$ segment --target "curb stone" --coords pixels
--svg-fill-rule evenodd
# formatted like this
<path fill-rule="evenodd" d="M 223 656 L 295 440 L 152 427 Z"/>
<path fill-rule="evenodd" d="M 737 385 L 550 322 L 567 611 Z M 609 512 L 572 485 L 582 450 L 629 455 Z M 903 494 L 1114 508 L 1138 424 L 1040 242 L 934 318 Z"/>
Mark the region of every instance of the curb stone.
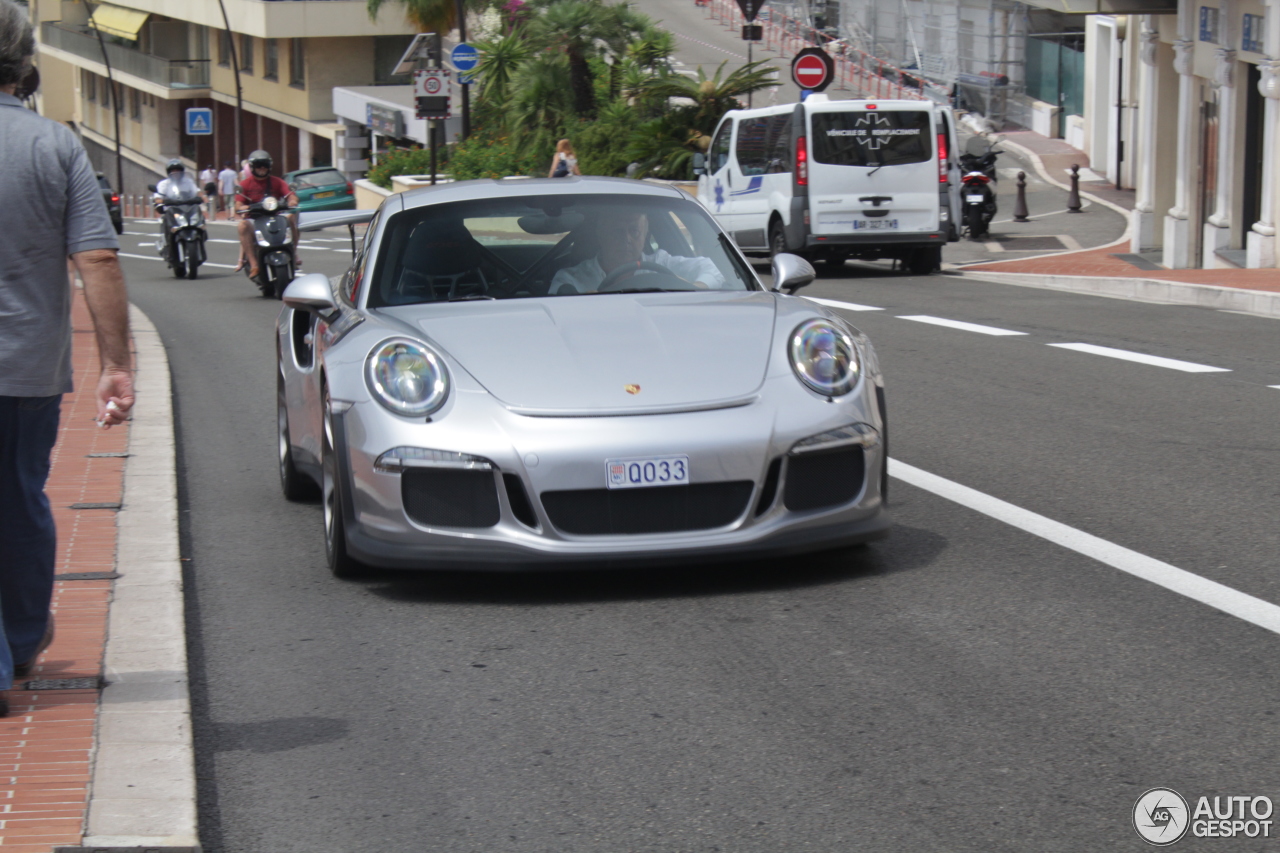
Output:
<path fill-rule="evenodd" d="M 136 394 L 145 405 L 134 409 L 124 479 L 123 507 L 117 515 L 117 578 L 109 611 L 103 673 L 106 685 L 101 694 L 84 848 L 181 848 L 198 851 L 195 768 L 188 680 L 182 575 L 177 522 L 177 500 L 171 379 L 166 355 L 155 326 L 133 305 L 129 310 L 137 359 Z"/>

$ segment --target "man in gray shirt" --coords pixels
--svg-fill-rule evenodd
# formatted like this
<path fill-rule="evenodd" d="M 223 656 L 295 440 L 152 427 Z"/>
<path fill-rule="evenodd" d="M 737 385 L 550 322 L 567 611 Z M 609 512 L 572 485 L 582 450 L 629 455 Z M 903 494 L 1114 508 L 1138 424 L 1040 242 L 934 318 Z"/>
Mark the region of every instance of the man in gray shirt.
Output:
<path fill-rule="evenodd" d="M 35 44 L 27 14 L 11 0 L 0 0 L 0 161 L 5 165 L 0 171 L 0 268 L 0 717 L 8 714 L 8 691 L 16 674 L 24 674 L 53 637 L 50 613 L 57 536 L 44 487 L 50 467 L 50 453 L 57 438 L 61 395 L 71 390 L 71 294 L 67 274 L 68 256 L 83 279 L 84 298 L 94 323 L 102 371 L 96 386 L 98 422 L 104 429 L 123 421 L 134 400 L 125 283 L 117 256 L 118 243 L 88 157 L 74 134 L 66 127 L 29 111 L 14 94 L 31 70 Z"/>

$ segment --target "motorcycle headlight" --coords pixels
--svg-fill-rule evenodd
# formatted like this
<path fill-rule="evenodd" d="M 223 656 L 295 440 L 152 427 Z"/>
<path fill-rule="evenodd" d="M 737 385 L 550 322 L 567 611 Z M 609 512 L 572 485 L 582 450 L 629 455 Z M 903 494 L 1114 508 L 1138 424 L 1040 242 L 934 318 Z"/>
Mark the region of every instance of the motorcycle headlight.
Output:
<path fill-rule="evenodd" d="M 852 337 L 844 330 L 829 320 L 813 319 L 800 324 L 791 334 L 788 349 L 791 365 L 802 384 L 820 395 L 834 397 L 846 394 L 857 384 L 861 371 L 860 355 Z"/>
<path fill-rule="evenodd" d="M 266 197 L 263 201 L 263 208 L 268 211 L 275 211 L 278 207 L 278 201 L 273 197 Z"/>
<path fill-rule="evenodd" d="M 191 215 L 189 218 L 189 224 L 194 227 L 203 224 L 204 220 L 203 214 L 196 210 Z"/>
<path fill-rule="evenodd" d="M 405 338 L 393 338 L 381 342 L 372 349 L 367 357 L 365 375 L 367 384 L 375 399 L 390 411 L 407 416 L 424 416 L 436 411 L 444 404 L 449 392 L 449 376 L 439 356 L 424 344 Z"/>
<path fill-rule="evenodd" d="M 183 214 L 177 213 L 173 213 L 171 214 L 175 227 L 186 227 L 188 224 L 188 220 Z"/>

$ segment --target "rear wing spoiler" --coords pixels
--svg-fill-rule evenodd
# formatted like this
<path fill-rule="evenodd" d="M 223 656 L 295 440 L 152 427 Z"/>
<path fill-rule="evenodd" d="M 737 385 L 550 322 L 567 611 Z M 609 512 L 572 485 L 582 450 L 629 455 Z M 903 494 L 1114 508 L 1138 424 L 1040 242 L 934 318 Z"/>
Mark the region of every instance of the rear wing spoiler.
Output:
<path fill-rule="evenodd" d="M 299 214 L 298 227 L 300 231 L 312 231 L 335 226 L 346 225 L 352 226 L 358 224 L 368 223 L 376 214 L 378 210 L 340 210 L 336 211 L 304 212 Z"/>

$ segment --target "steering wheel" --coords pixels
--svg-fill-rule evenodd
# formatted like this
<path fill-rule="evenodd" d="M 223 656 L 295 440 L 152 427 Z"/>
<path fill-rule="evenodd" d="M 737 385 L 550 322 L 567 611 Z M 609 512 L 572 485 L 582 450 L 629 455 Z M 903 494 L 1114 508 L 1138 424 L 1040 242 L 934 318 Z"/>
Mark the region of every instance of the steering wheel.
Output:
<path fill-rule="evenodd" d="M 695 286 L 691 283 L 684 280 L 662 265 L 648 261 L 625 262 L 608 273 L 597 288 L 597 292 L 609 292 L 622 289 L 622 282 L 629 276 L 639 271 L 644 270 L 664 275 L 684 286 L 677 289 L 696 290 Z"/>

